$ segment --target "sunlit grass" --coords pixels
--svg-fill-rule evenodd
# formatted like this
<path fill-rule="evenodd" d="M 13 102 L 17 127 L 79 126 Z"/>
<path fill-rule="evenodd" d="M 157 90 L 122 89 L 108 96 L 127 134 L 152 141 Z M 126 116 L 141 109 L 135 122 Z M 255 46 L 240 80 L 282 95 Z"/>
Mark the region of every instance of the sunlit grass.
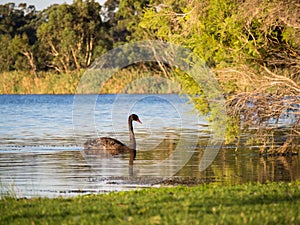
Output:
<path fill-rule="evenodd" d="M 40 72 L 37 74 L 32 74 L 28 72 L 16 71 L 4 72 L 0 74 L 0 76 L 2 81 L 0 85 L 0 94 L 75 94 L 82 77 L 87 74 L 87 71 L 75 71 L 68 74 L 64 73 L 59 74 L 54 72 Z M 129 69 L 120 70 L 108 77 L 110 79 L 100 82 L 102 78 L 100 73 L 96 73 L 93 83 L 89 83 L 89 86 L 86 91 L 94 93 L 107 93 L 111 94 L 122 93 L 152 93 L 161 94 L 178 93 L 182 86 L 176 82 L 175 78 L 164 78 L 161 73 L 139 70 Z"/>
<path fill-rule="evenodd" d="M 300 206 L 300 181 L 290 183 L 247 184 L 232 186 L 224 186 L 217 184 L 202 185 L 194 187 L 153 188 L 135 191 L 111 193 L 107 194 L 80 196 L 73 198 L 58 198 L 54 199 L 42 198 L 24 199 L 6 198 L 0 202 L 1 211 L 0 224 L 294 224 L 300 221 L 299 204 Z"/>

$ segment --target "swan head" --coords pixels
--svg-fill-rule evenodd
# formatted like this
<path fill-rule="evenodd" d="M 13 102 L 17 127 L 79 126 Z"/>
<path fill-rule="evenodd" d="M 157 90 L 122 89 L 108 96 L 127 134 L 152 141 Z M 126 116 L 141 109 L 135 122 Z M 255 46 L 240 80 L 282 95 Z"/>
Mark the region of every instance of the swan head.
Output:
<path fill-rule="evenodd" d="M 131 118 L 129 119 L 137 122 L 138 122 L 142 124 L 142 123 L 139 118 L 136 114 L 131 114 L 129 118 Z"/>

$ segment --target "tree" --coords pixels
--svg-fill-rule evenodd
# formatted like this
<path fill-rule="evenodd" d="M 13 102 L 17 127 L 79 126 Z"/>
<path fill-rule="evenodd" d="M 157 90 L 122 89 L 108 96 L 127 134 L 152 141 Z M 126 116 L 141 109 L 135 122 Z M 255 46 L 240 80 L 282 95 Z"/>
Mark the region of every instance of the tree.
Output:
<path fill-rule="evenodd" d="M 87 68 L 91 63 L 96 49 L 99 55 L 101 52 L 106 51 L 106 41 L 100 42 L 102 33 L 106 31 L 100 15 L 101 7 L 96 1 L 83 1 L 77 0 L 71 5 L 65 4 L 52 6 L 44 11 L 43 23 L 39 27 L 37 33 L 38 38 L 41 44 L 46 50 L 49 57 L 48 65 L 56 70 L 60 72 L 68 72 L 75 69 Z M 102 44 L 102 48 L 95 46 L 98 44 Z"/>
<path fill-rule="evenodd" d="M 0 49 L 1 47 L 0 56 L 0 71 L 8 71 L 12 69 L 12 65 L 13 59 L 8 48 L 7 47 L 11 41 L 11 39 L 10 35 L 6 34 L 5 35 L 1 34 L 0 37 Z"/>
<path fill-rule="evenodd" d="M 31 46 L 29 44 L 29 40 L 25 32 L 23 35 L 17 35 L 13 38 L 9 44 L 9 49 L 11 54 L 16 60 L 14 64 L 15 64 L 15 70 L 31 70 L 35 75 L 36 73 L 36 67 L 33 50 Z M 23 57 L 17 57 L 19 56 L 25 56 Z"/>
<path fill-rule="evenodd" d="M 252 134 L 254 140 L 263 144 L 262 150 L 276 148 L 272 144 L 272 133 L 276 132 L 272 123 L 282 120 L 285 115 L 293 118 L 290 125 L 290 130 L 285 132 L 285 138 L 280 148 L 276 149 L 280 152 L 283 152 L 298 140 L 300 120 L 299 115 L 299 98 L 300 90 L 299 81 L 300 63 L 299 23 L 294 15 L 299 15 L 299 6 L 296 1 L 290 0 L 283 2 L 278 0 L 273 2 L 226 0 L 218 1 L 214 0 L 198 1 L 183 0 L 179 2 L 164 0 L 158 10 L 156 4 L 150 5 L 140 19 L 139 25 L 150 38 L 158 39 L 182 45 L 191 49 L 211 67 L 218 79 L 226 97 L 228 117 L 227 132 L 227 142 L 234 141 L 239 142 L 242 132 L 256 131 Z M 178 73 L 186 92 L 190 95 L 196 106 L 204 114 L 209 112 L 209 106 L 202 98 L 201 91 L 192 79 L 182 73 Z"/>
<path fill-rule="evenodd" d="M 114 4 L 110 11 L 115 8 L 114 13 L 110 13 L 111 30 L 113 39 L 113 42 L 117 45 L 123 44 L 131 40 L 139 40 L 141 36 L 134 36 L 138 33 L 134 31 L 138 26 L 139 21 L 143 14 L 143 11 L 149 3 L 151 1 L 147 0 L 140 1 L 134 0 L 120 0 L 117 8 Z M 106 5 L 110 6 L 112 1 L 107 1 Z"/>
<path fill-rule="evenodd" d="M 36 68 L 34 57 L 34 44 L 36 40 L 35 32 L 35 28 L 31 22 L 36 18 L 36 12 L 34 6 L 27 6 L 25 3 L 21 4 L 17 8 L 14 3 L 9 3 L 4 5 L 0 5 L 0 36 L 1 40 L 2 50 L 0 54 L 1 66 L 0 70 L 24 70 L 31 69 L 35 74 Z"/>

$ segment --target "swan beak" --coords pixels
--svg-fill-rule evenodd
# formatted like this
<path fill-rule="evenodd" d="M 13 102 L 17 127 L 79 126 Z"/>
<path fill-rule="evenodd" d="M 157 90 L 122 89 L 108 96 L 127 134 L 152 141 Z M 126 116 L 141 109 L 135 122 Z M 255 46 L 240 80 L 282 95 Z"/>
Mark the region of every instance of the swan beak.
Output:
<path fill-rule="evenodd" d="M 140 123 L 141 124 L 143 123 L 138 119 L 136 121 Z"/>

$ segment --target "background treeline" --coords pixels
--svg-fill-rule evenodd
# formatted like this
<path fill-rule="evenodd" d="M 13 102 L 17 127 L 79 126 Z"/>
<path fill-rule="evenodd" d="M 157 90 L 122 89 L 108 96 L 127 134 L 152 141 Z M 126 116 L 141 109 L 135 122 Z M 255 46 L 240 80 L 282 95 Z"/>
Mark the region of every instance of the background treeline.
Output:
<path fill-rule="evenodd" d="M 1 59 L 0 68 L 1 72 L 14 70 L 35 72 L 54 70 L 61 73 L 66 73 L 88 67 L 94 58 L 113 47 L 114 42 L 113 37 L 110 33 L 113 26 L 112 21 L 107 18 L 100 5 L 94 1 L 74 1 L 72 5 L 65 4 L 57 5 L 53 5 L 42 11 L 36 11 L 34 6 L 23 4 L 15 5 L 14 3 L 10 3 L 0 6 L 0 40 L 1 46 L 0 61 Z M 106 12 L 112 16 L 113 13 Z"/>
<path fill-rule="evenodd" d="M 227 140 L 242 143 L 242 133 L 247 131 L 247 142 L 260 144 L 262 152 L 268 149 L 276 149 L 280 153 L 286 153 L 288 149 L 298 148 L 299 144 L 300 66 L 300 5 L 298 0 L 186 0 L 123 0 L 117 1 L 109 0 L 102 6 L 92 0 L 74 0 L 73 4 L 54 5 L 40 12 L 36 11 L 34 6 L 7 4 L 0 6 L 0 70 L 3 81 L 0 88 L 1 93 L 74 93 L 81 74 L 97 57 L 123 43 L 144 40 L 161 40 L 181 45 L 190 49 L 197 55 L 212 69 L 224 92 L 228 116 L 227 127 Z M 189 94 L 200 113 L 207 114 L 210 110 L 206 97 L 193 79 L 182 72 L 161 63 L 142 63 L 123 69 L 108 84 L 118 84 L 136 79 L 141 72 L 159 77 L 172 78 L 179 82 L 183 92 Z M 211 119 L 218 114 L 211 112 Z M 281 129 L 288 123 L 288 129 Z M 115 92 L 116 88 L 106 88 Z"/>
<path fill-rule="evenodd" d="M 33 5 L 8 3 L 0 6 L 0 70 L 1 76 L 0 93 L 8 94 L 23 93 L 21 94 L 39 93 L 75 93 L 78 82 L 81 76 L 94 60 L 109 50 L 130 40 L 132 33 L 129 28 L 134 25 L 142 13 L 144 8 L 148 5 L 150 1 L 117 1 L 107 0 L 103 6 L 93 0 L 86 1 L 74 0 L 73 4 L 55 4 L 42 11 L 37 11 Z M 153 88 L 148 85 L 132 88 L 126 91 L 136 92 L 149 91 L 159 93 L 178 92 L 180 86 L 169 83 L 165 83 L 158 88 Z M 127 83 L 139 76 L 144 64 L 129 70 L 121 71 L 121 75 L 117 75 L 119 81 L 116 83 Z M 105 87 L 104 91 L 114 93 L 124 91 L 120 85 Z M 148 72 L 158 77 L 162 76 L 161 70 L 157 70 L 157 66 L 153 65 Z M 115 77 L 108 85 L 114 84 Z"/>

